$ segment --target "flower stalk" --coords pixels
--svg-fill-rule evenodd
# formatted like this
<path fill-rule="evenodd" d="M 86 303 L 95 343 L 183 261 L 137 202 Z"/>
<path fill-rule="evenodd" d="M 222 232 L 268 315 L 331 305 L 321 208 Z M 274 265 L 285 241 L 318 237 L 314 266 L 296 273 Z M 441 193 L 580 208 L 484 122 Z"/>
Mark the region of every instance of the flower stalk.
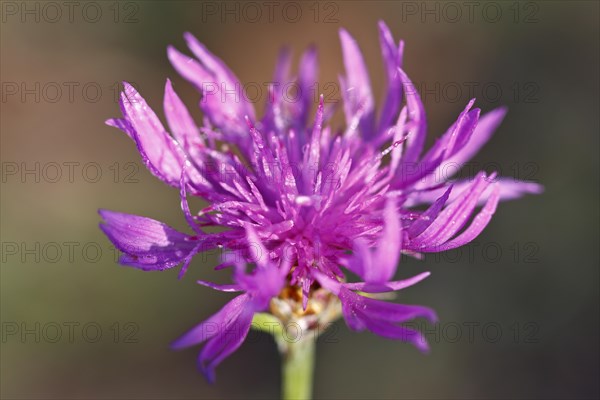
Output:
<path fill-rule="evenodd" d="M 284 351 L 282 353 L 282 400 L 310 400 L 312 396 L 313 378 L 314 374 L 316 339 L 310 337 L 294 343 L 286 343 Z"/>

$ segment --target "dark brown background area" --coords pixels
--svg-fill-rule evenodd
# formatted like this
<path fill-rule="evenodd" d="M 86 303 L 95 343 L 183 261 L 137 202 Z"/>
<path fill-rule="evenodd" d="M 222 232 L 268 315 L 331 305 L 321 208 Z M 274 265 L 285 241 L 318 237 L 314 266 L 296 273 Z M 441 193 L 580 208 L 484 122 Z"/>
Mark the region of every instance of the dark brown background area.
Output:
<path fill-rule="evenodd" d="M 433 351 L 425 357 L 408 345 L 349 331 L 341 321 L 319 345 L 315 388 L 317 398 L 411 398 L 426 399 L 469 398 L 594 398 L 598 396 L 598 169 L 599 7 L 596 1 L 480 2 L 471 15 L 463 2 L 457 2 L 460 17 L 443 2 L 355 1 L 320 3 L 296 2 L 303 15 L 297 17 L 280 2 L 271 20 L 261 1 L 262 18 L 253 23 L 254 13 L 240 2 L 150 1 L 78 3 L 71 17 L 63 6 L 60 17 L 43 2 L 2 2 L 2 7 L 1 44 L 2 117 L 0 122 L 2 171 L 1 212 L 2 259 L 1 276 L 1 394 L 3 398 L 261 398 L 278 396 L 279 368 L 277 351 L 270 338 L 257 334 L 218 368 L 216 385 L 208 385 L 194 367 L 198 349 L 172 353 L 167 344 L 194 324 L 215 312 L 229 297 L 194 284 L 196 278 L 224 280 L 223 274 L 212 271 L 216 256 L 197 257 L 184 281 L 176 280 L 177 271 L 146 273 L 116 265 L 109 244 L 97 227 L 101 207 L 153 217 L 186 230 L 176 190 L 165 186 L 143 169 L 134 145 L 121 133 L 102 124 L 105 119 L 119 115 L 114 86 L 123 79 L 134 82 L 162 118 L 162 92 L 167 76 L 198 118 L 198 94 L 176 74 L 166 58 L 166 45 L 173 44 L 184 51 L 183 31 L 190 31 L 231 66 L 244 84 L 269 82 L 279 47 L 291 45 L 296 61 L 304 48 L 314 42 L 320 49 L 320 86 L 336 80 L 343 67 L 337 32 L 342 25 L 356 37 L 364 52 L 378 100 L 384 88 L 376 21 L 385 19 L 397 39 L 406 40 L 405 69 L 416 84 L 425 85 L 430 141 L 445 130 L 469 100 L 469 85 L 484 112 L 505 103 L 510 112 L 494 138 L 475 159 L 480 166 L 544 183 L 545 194 L 501 205 L 489 227 L 473 245 L 447 255 L 426 257 L 423 261 L 404 259 L 397 275 L 406 276 L 425 269 L 432 271 L 430 279 L 400 294 L 399 301 L 428 305 L 439 311 L 441 325 L 428 328 Z M 218 11 L 225 6 L 235 11 L 223 20 Z M 24 168 L 40 171 L 20 176 Z M 69 323 L 77 324 L 69 339 Z M 72 180 L 67 166 L 74 165 Z"/>

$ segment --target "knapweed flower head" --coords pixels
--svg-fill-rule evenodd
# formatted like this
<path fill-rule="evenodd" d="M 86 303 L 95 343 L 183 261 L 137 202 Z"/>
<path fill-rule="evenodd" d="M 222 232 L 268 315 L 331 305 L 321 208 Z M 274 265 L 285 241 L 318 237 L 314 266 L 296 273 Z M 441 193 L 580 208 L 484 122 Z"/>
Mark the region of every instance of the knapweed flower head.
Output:
<path fill-rule="evenodd" d="M 133 86 L 126 83 L 119 102 L 124 117 L 106 121 L 123 131 L 134 141 L 146 166 L 157 178 L 181 191 L 181 207 L 193 234 L 183 233 L 150 218 L 103 210 L 101 228 L 123 254 L 120 263 L 148 271 L 165 270 L 183 264 L 179 276 L 183 276 L 195 254 L 217 248 L 225 251 L 219 269 L 231 266 L 233 282 L 224 286 L 200 280 L 200 284 L 219 290 L 241 293 L 211 317 L 174 342 L 175 349 L 206 342 L 199 356 L 200 369 L 213 381 L 215 367 L 243 343 L 256 313 L 267 312 L 283 322 L 296 321 L 305 330 L 320 328 L 341 314 L 351 330 L 368 330 L 384 337 L 408 341 L 424 352 L 429 347 L 422 334 L 402 324 L 418 317 L 436 321 L 435 312 L 426 307 L 384 301 L 376 294 L 404 289 L 429 276 L 428 271 L 401 282 L 393 280 L 402 253 L 413 256 L 452 249 L 472 241 L 489 222 L 499 201 L 541 191 L 537 184 L 501 178 L 482 172 L 466 180 L 448 179 L 445 172 L 469 161 L 490 138 L 507 111 L 503 107 L 481 116 L 472 99 L 447 131 L 425 152 L 426 118 L 421 98 L 402 68 L 404 42 L 396 43 L 383 21 L 378 28 L 387 84 L 381 110 L 377 113 L 369 76 L 357 42 L 343 29 L 340 33 L 346 75 L 340 79 L 346 128 L 339 130 L 329 124 L 336 107 L 325 107 L 323 96 L 313 111 L 312 89 L 317 81 L 317 56 L 314 47 L 303 53 L 296 76 L 290 76 L 290 54 L 284 51 L 276 65 L 273 82 L 297 85 L 299 96 L 292 101 L 273 85 L 262 118 L 256 116 L 253 104 L 242 94 L 243 87 L 230 69 L 190 34 L 184 35 L 193 58 L 169 46 L 167 55 L 177 71 L 203 94 L 199 105 L 205 117 L 201 125 L 195 122 L 167 79 L 165 91 L 164 111 L 169 131 Z M 186 196 L 199 196 L 210 204 L 202 210 L 191 212 Z M 214 234 L 206 231 L 207 227 L 224 227 Z M 349 283 L 348 272 L 362 281 Z"/>

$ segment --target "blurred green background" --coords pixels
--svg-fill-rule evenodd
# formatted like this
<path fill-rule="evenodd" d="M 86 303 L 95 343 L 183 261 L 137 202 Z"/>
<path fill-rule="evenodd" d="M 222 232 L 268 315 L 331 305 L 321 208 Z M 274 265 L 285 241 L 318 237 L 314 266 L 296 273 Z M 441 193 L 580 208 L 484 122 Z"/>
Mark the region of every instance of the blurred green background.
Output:
<path fill-rule="evenodd" d="M 342 25 L 355 36 L 364 52 L 378 100 L 384 88 L 376 21 L 384 19 L 396 37 L 406 40 L 405 69 L 417 85 L 424 85 L 430 140 L 443 132 L 468 102 L 470 87 L 484 112 L 505 103 L 510 108 L 506 121 L 475 161 L 482 167 L 544 183 L 544 195 L 502 204 L 488 228 L 475 243 L 459 251 L 419 261 L 405 258 L 398 274 L 404 277 L 426 269 L 434 274 L 426 281 L 400 294 L 399 301 L 429 305 L 439 312 L 441 325 L 427 327 L 433 351 L 425 357 L 408 345 L 349 331 L 341 321 L 319 344 L 315 388 L 316 398 L 504 399 L 595 398 L 599 395 L 598 163 L 599 7 L 597 1 L 499 2 L 454 3 L 390 1 L 276 2 L 271 15 L 265 3 L 177 1 L 74 2 L 72 6 L 56 3 L 3 1 L 2 6 L 1 47 L 2 114 L 0 123 L 2 172 L 1 199 L 1 397 L 9 399 L 98 398 L 273 398 L 279 394 L 279 359 L 271 338 L 256 334 L 218 368 L 216 385 L 208 385 L 195 368 L 197 348 L 179 352 L 170 351 L 167 343 L 220 308 L 230 296 L 195 285 L 195 278 L 222 280 L 228 273 L 212 271 L 216 256 L 197 257 L 185 279 L 178 282 L 176 270 L 153 274 L 118 266 L 108 241 L 97 228 L 99 207 L 149 216 L 186 230 L 177 191 L 159 182 L 142 166 L 134 145 L 124 134 L 103 124 L 104 119 L 120 115 L 115 96 L 120 80 L 133 82 L 162 118 L 162 90 L 168 76 L 200 122 L 197 93 L 170 67 L 165 50 L 169 43 L 185 51 L 182 32 L 191 31 L 230 66 L 244 83 L 268 83 L 279 47 L 290 45 L 296 58 L 312 42 L 319 46 L 321 71 L 319 87 L 336 80 L 343 68 L 337 32 Z M 256 106 L 262 110 L 264 92 Z"/>

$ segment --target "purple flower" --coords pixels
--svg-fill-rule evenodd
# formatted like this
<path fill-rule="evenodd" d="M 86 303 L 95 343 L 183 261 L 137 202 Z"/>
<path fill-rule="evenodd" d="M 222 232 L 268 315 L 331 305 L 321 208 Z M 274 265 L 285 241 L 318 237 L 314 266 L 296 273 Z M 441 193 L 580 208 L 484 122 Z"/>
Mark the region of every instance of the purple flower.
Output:
<path fill-rule="evenodd" d="M 240 82 L 229 68 L 190 34 L 184 35 L 193 59 L 169 46 L 168 55 L 176 70 L 202 93 L 200 105 L 205 117 L 202 125 L 197 125 L 167 79 L 164 101 L 164 110 L 170 133 L 134 87 L 126 83 L 120 101 L 123 117 L 106 122 L 124 131 L 136 144 L 146 166 L 156 177 L 180 190 L 182 210 L 194 234 L 188 235 L 148 218 L 101 210 L 103 231 L 122 253 L 121 263 L 145 270 L 163 270 L 182 264 L 181 277 L 195 254 L 220 247 L 256 265 L 252 273 L 245 273 L 245 263 L 224 261 L 219 267 L 233 266 L 233 285 L 220 286 L 203 281 L 199 282 L 218 290 L 243 292 L 207 321 L 203 322 L 174 344 L 178 348 L 208 341 L 200 355 L 200 367 L 213 380 L 213 368 L 242 344 L 255 313 L 268 311 L 282 319 L 305 321 L 325 304 L 338 304 L 347 323 L 354 330 L 367 329 L 381 336 L 408 341 L 423 351 L 428 347 L 422 335 L 400 324 L 420 316 L 435 321 L 435 313 L 426 307 L 393 304 L 376 299 L 377 293 L 399 290 L 426 278 L 428 272 L 404 281 L 392 281 L 402 252 L 416 257 L 425 252 L 438 252 L 461 246 L 473 240 L 488 224 L 499 200 L 542 191 L 540 185 L 479 173 L 471 180 L 452 180 L 443 174 L 451 167 L 466 163 L 489 139 L 506 114 L 504 107 L 481 116 L 472 99 L 454 122 L 430 149 L 425 152 L 426 118 L 422 101 L 402 68 L 404 42 L 395 43 L 387 26 L 381 21 L 379 29 L 387 86 L 381 112 L 377 113 L 368 73 L 357 43 L 344 29 L 340 33 L 346 76 L 341 78 L 346 129 L 336 130 L 328 123 L 334 111 L 320 98 L 314 121 L 308 121 L 312 108 L 311 89 L 317 80 L 317 54 L 312 47 L 302 56 L 297 76 L 290 76 L 290 53 L 282 52 L 275 69 L 273 84 L 262 119 L 255 117 L 253 104 L 245 98 Z M 192 214 L 187 203 L 187 194 L 204 198 L 211 205 Z M 291 82 L 298 88 L 300 98 L 290 101 L 278 88 Z M 364 282 L 348 283 L 344 268 L 359 276 Z M 206 233 L 204 227 L 228 228 L 220 233 Z"/>

